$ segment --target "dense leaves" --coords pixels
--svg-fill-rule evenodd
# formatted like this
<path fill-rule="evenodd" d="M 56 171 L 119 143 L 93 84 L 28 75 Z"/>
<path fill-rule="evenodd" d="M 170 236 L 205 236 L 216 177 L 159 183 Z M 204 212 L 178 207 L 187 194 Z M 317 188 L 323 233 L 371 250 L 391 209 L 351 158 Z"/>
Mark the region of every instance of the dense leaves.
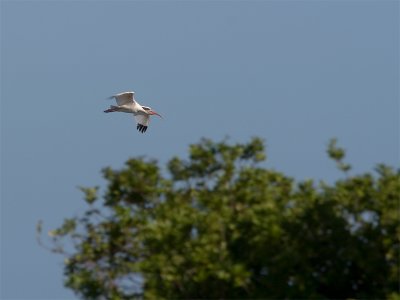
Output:
<path fill-rule="evenodd" d="M 50 232 L 55 251 L 64 253 L 66 286 L 85 299 L 131 299 L 136 297 L 149 299 L 194 298 L 257 298 L 270 299 L 293 298 L 386 298 L 399 299 L 399 266 L 400 232 L 399 219 L 400 171 L 380 164 L 374 173 L 349 176 L 350 165 L 343 163 L 345 152 L 332 140 L 328 146 L 328 154 L 348 176 L 332 185 L 322 182 L 318 183 L 308 180 L 297 182 L 282 173 L 263 167 L 261 163 L 265 158 L 263 141 L 254 137 L 248 144 L 231 145 L 225 141 L 217 143 L 204 139 L 200 143 L 190 146 L 188 159 L 172 158 L 163 172 L 156 162 L 140 158 L 128 160 L 122 170 L 104 169 L 103 174 L 108 183 L 101 197 L 98 188 L 81 188 L 89 207 L 82 216 L 66 220 L 60 228 Z M 68 253 L 62 243 L 68 236 L 71 240 L 72 252 Z"/>

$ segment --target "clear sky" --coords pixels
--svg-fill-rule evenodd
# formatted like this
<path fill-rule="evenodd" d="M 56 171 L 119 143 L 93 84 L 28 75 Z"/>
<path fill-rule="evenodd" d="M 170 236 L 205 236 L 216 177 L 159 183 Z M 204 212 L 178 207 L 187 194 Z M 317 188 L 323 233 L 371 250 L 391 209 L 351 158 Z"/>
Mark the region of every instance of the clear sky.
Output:
<path fill-rule="evenodd" d="M 43 219 L 45 232 L 60 225 L 65 218 L 80 214 L 85 208 L 78 186 L 105 185 L 99 173 L 104 166 L 121 167 L 128 158 L 143 155 L 158 159 L 162 165 L 174 155 L 185 156 L 189 144 L 198 142 L 203 137 L 220 140 L 229 135 L 231 142 L 244 142 L 256 135 L 266 140 L 268 156 L 266 166 L 279 170 L 298 179 L 313 178 L 332 181 L 342 176 L 325 154 L 327 141 L 335 136 L 348 152 L 347 161 L 354 166 L 353 174 L 369 171 L 379 162 L 399 166 L 399 1 L 391 1 L 130 1 L 1 1 L 1 299 L 75 299 L 74 294 L 63 287 L 63 257 L 49 253 L 35 242 L 35 226 L 38 219 Z M 111 102 L 105 98 L 115 93 L 134 90 L 138 101 L 153 108 L 165 117 L 154 120 L 145 135 L 138 133 L 133 118 L 126 114 L 103 114 Z"/>

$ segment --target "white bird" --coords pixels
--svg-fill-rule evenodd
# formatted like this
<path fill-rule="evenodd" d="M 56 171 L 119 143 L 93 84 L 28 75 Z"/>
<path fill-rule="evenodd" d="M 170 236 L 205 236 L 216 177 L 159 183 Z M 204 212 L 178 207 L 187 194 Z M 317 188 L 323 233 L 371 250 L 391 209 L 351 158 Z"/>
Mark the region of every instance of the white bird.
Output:
<path fill-rule="evenodd" d="M 115 112 L 119 112 L 132 113 L 135 117 L 137 124 L 137 130 L 143 133 L 146 132 L 150 119 L 150 115 L 156 115 L 160 117 L 162 116 L 160 115 L 149 107 L 140 105 L 134 98 L 134 91 L 125 92 L 109 97 L 109 99 L 115 98 L 118 105 L 117 106 L 111 105 L 110 108 L 104 111 L 106 113 Z"/>

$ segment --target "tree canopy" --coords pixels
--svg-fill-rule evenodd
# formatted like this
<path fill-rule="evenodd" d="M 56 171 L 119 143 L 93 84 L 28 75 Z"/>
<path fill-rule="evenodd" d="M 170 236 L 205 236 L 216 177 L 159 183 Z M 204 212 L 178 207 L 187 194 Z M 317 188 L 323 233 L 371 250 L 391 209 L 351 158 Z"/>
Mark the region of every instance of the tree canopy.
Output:
<path fill-rule="evenodd" d="M 135 298 L 156 299 L 217 299 L 348 298 L 386 298 L 399 299 L 399 268 L 400 230 L 399 221 L 400 171 L 385 165 L 378 165 L 373 172 L 350 176 L 351 165 L 343 162 L 345 153 L 333 139 L 328 146 L 327 153 L 345 173 L 343 178 L 332 184 L 310 180 L 296 180 L 282 173 L 265 167 L 265 148 L 262 140 L 255 138 L 245 144 L 231 144 L 226 141 L 216 142 L 206 139 L 190 146 L 188 159 L 173 157 L 163 169 L 157 161 L 144 158 L 128 159 L 121 170 L 106 168 L 101 171 L 108 185 L 103 188 L 95 187 L 81 188 L 89 208 L 79 216 L 66 219 L 58 229 L 49 232 L 52 250 L 65 255 L 65 285 L 85 299 L 131 299 Z"/>

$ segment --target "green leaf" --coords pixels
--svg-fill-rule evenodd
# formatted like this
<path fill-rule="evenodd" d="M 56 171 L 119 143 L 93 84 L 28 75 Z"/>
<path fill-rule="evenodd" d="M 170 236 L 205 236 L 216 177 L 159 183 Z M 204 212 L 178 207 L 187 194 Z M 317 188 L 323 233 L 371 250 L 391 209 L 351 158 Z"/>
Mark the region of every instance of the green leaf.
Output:
<path fill-rule="evenodd" d="M 51 251 L 65 255 L 65 285 L 83 299 L 366 299 L 398 299 L 398 291 L 400 226 L 399 222 L 400 170 L 384 165 L 377 165 L 375 172 L 356 175 L 339 180 L 332 185 L 322 181 L 318 184 L 312 179 L 295 179 L 285 174 L 265 167 L 260 162 L 266 158 L 264 141 L 255 137 L 247 143 L 233 143 L 226 140 L 216 142 L 203 138 L 199 143 L 190 145 L 187 158 L 173 157 L 163 170 L 156 161 L 141 157 L 128 159 L 121 169 L 104 168 L 102 172 L 106 183 L 103 196 L 98 195 L 99 187 L 81 188 L 85 200 L 90 206 L 78 216 L 65 219 L 60 227 L 50 232 Z M 332 139 L 328 145 L 327 153 L 341 171 L 348 172 L 351 168 L 350 164 L 344 162 L 345 150 L 337 146 L 337 139 Z M 37 225 L 37 232 L 41 233 L 42 227 L 40 220 Z"/>

